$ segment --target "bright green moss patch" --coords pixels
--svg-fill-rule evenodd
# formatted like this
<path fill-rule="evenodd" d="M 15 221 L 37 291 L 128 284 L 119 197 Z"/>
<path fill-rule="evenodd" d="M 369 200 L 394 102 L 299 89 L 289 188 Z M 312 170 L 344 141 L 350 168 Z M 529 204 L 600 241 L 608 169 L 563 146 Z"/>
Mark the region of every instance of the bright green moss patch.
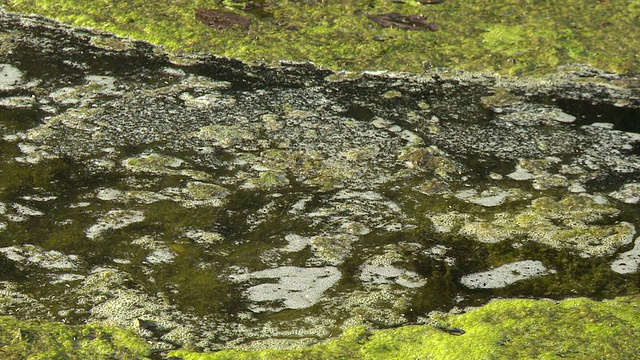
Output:
<path fill-rule="evenodd" d="M 403 2 L 358 0 L 340 1 L 306 1 L 284 0 L 271 1 L 262 14 L 242 11 L 245 2 L 203 0 L 193 1 L 181 0 L 156 2 L 150 7 L 146 1 L 32 0 L 0 0 L 7 10 L 42 14 L 76 25 L 99 28 L 160 44 L 177 51 L 204 51 L 251 61 L 277 62 L 281 60 L 310 61 L 335 69 L 360 70 L 388 70 L 420 72 L 429 67 L 450 67 L 476 71 L 489 70 L 507 74 L 541 73 L 551 71 L 560 64 L 587 63 L 602 69 L 623 72 L 635 72 L 639 67 L 640 38 L 635 35 L 640 24 L 640 0 L 606 2 L 574 0 L 564 1 L 519 1 L 511 0 L 451 1 L 436 5 L 423 5 L 413 0 Z M 427 20 L 438 23 L 439 31 L 430 32 L 383 28 L 366 17 L 371 14 L 393 12 L 405 14 L 424 14 Z M 248 30 L 240 28 L 221 30 L 210 28 L 195 19 L 195 9 L 215 8 L 249 17 L 254 21 Z"/>
<path fill-rule="evenodd" d="M 125 330 L 92 324 L 84 326 L 71 326 L 57 323 L 43 322 L 24 322 L 11 317 L 0 317 L 0 357 L 4 359 L 146 359 L 150 354 L 150 347 L 144 340 Z"/>
<path fill-rule="evenodd" d="M 327 344 L 302 349 L 288 350 L 240 351 L 234 350 L 208 354 L 194 353 L 186 351 L 176 351 L 171 354 L 187 360 L 258 359 L 406 359 L 410 358 L 431 359 L 483 359 L 534 358 L 554 359 L 559 358 L 591 359 L 608 358 L 630 359 L 640 357 L 640 316 L 638 312 L 640 296 L 629 296 L 601 302 L 582 298 L 566 300 L 559 303 L 547 300 L 498 300 L 478 309 L 459 315 L 445 315 L 438 319 L 438 323 L 465 330 L 465 334 L 456 336 L 429 325 L 408 326 L 371 333 L 360 327 L 351 328 L 340 338 Z"/>

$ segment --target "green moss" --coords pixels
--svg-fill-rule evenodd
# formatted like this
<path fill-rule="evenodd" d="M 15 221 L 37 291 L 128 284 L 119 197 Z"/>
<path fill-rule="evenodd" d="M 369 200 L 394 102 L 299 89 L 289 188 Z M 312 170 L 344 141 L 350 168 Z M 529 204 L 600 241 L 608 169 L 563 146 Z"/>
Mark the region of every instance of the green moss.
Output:
<path fill-rule="evenodd" d="M 505 74 L 538 73 L 552 71 L 560 64 L 589 63 L 601 69 L 623 72 L 637 71 L 640 61 L 636 55 L 640 49 L 640 39 L 636 36 L 640 7 L 640 1 L 587 2 L 576 0 L 559 2 L 534 0 L 520 1 L 513 0 L 461 2 L 448 2 L 438 5 L 423 5 L 413 0 L 397 3 L 385 1 L 353 0 L 339 2 L 279 0 L 266 7 L 267 16 L 242 12 L 243 2 L 188 1 L 184 0 L 156 2 L 151 8 L 144 1 L 32 0 L 0 0 L 7 10 L 37 13 L 56 18 L 71 24 L 99 28 L 160 44 L 174 51 L 205 51 L 246 60 L 273 63 L 281 60 L 312 61 L 322 66 L 356 71 L 381 69 L 420 72 L 429 67 L 448 67 L 472 70 L 492 70 Z M 408 31 L 381 27 L 369 20 L 366 15 L 393 11 L 407 14 L 422 13 L 430 21 L 436 21 L 441 29 L 436 32 Z M 223 30 L 209 28 L 195 19 L 194 13 L 197 8 L 217 8 L 238 13 L 252 18 L 253 23 L 248 30 L 239 28 Z"/>
<path fill-rule="evenodd" d="M 63 324 L 46 322 L 27 322 L 8 317 L 0 317 L 0 356 L 4 359 L 146 359 L 150 354 L 150 347 L 144 340 L 125 330 L 93 324 L 82 326 L 71 326 Z"/>
<path fill-rule="evenodd" d="M 462 329 L 466 332 L 458 337 L 430 325 L 409 326 L 371 333 L 361 326 L 349 329 L 339 338 L 329 343 L 307 348 L 288 350 L 243 351 L 231 350 L 208 354 L 196 353 L 182 350 L 171 353 L 186 360 L 259 359 L 405 359 L 410 358 L 443 359 L 568 358 L 637 358 L 640 354 L 640 319 L 637 315 L 637 308 L 640 304 L 640 296 L 631 296 L 600 302 L 583 298 L 566 300 L 558 303 L 547 300 L 498 300 L 480 308 L 461 315 L 443 315 L 437 320 L 437 324 Z"/>

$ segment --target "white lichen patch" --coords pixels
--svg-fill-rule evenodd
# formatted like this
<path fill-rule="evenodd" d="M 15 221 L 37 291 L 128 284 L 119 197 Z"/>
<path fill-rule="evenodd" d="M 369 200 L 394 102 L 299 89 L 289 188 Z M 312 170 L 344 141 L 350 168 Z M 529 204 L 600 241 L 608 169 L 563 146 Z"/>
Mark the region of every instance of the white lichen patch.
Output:
<path fill-rule="evenodd" d="M 198 131 L 191 134 L 193 136 L 201 140 L 211 141 L 210 145 L 225 148 L 241 145 L 243 142 L 255 139 L 255 135 L 245 127 L 237 125 L 208 125 L 203 127 Z"/>
<path fill-rule="evenodd" d="M 371 228 L 360 222 L 354 221 L 345 221 L 340 227 L 341 232 L 348 234 L 357 235 L 366 235 L 371 232 Z"/>
<path fill-rule="evenodd" d="M 0 91 L 9 91 L 14 89 L 19 86 L 23 83 L 23 75 L 21 71 L 13 65 L 9 64 L 0 64 Z"/>
<path fill-rule="evenodd" d="M 401 242 L 388 244 L 383 247 L 385 253 L 371 256 L 359 267 L 358 278 L 365 286 L 372 286 L 379 289 L 380 285 L 390 284 L 399 285 L 406 288 L 418 288 L 426 285 L 426 279 L 417 273 L 406 268 L 408 262 L 405 253 L 418 253 L 423 251 L 422 244 Z"/>
<path fill-rule="evenodd" d="M 153 252 L 146 256 L 145 261 L 150 264 L 154 265 L 159 264 L 167 264 L 173 262 L 177 254 L 166 247 L 162 247 L 153 251 Z"/>
<path fill-rule="evenodd" d="M 286 234 L 285 239 L 288 243 L 282 250 L 286 252 L 297 252 L 301 251 L 307 247 L 311 242 L 311 238 L 302 236 L 295 234 Z"/>
<path fill-rule="evenodd" d="M 180 99 L 184 101 L 187 106 L 195 107 L 201 109 L 222 109 L 234 106 L 236 103 L 236 99 L 230 96 L 225 96 L 218 93 L 211 93 L 196 97 L 195 97 L 188 93 L 184 93 L 180 95 Z"/>
<path fill-rule="evenodd" d="M 515 170 L 511 173 L 507 174 L 508 177 L 515 180 L 525 181 L 534 179 L 536 176 L 524 168 L 519 165 L 517 165 Z"/>
<path fill-rule="evenodd" d="M 220 233 L 201 230 L 188 230 L 183 235 L 201 245 L 205 245 L 205 246 L 218 244 L 222 242 L 225 238 Z"/>
<path fill-rule="evenodd" d="M 62 273 L 64 274 L 53 274 L 53 280 L 50 282 L 53 284 L 67 283 L 82 280 L 86 277 L 85 276 L 80 274 L 66 273 Z"/>
<path fill-rule="evenodd" d="M 609 196 L 617 200 L 630 204 L 637 204 L 640 200 L 640 183 L 627 183 L 622 186 L 619 190 L 609 193 Z"/>
<path fill-rule="evenodd" d="M 0 107 L 4 108 L 15 109 L 28 109 L 33 107 L 36 103 L 35 97 L 27 96 L 14 96 L 10 97 L 0 98 Z"/>
<path fill-rule="evenodd" d="M 630 250 L 619 254 L 616 260 L 611 263 L 611 269 L 616 272 L 622 274 L 629 274 L 637 272 L 640 265 L 640 237 L 636 238 L 634 247 Z"/>
<path fill-rule="evenodd" d="M 385 99 L 391 99 L 400 98 L 402 97 L 402 93 L 400 91 L 394 90 L 391 90 L 387 91 L 381 96 Z"/>
<path fill-rule="evenodd" d="M 136 44 L 133 39 L 120 37 L 110 36 L 95 35 L 90 37 L 90 44 L 96 47 L 113 51 L 122 51 L 135 49 Z"/>
<path fill-rule="evenodd" d="M 285 122 L 281 119 L 279 115 L 271 113 L 267 114 L 264 114 L 259 117 L 262 122 L 264 127 L 266 131 L 275 132 L 281 130 L 286 126 Z"/>
<path fill-rule="evenodd" d="M 127 203 L 128 202 L 135 202 L 145 204 L 151 204 L 156 202 L 166 200 L 173 200 L 172 198 L 155 192 L 139 190 L 129 190 L 123 191 L 111 188 L 99 188 L 96 193 L 96 198 L 105 201 L 111 201 Z"/>
<path fill-rule="evenodd" d="M 442 213 L 427 214 L 427 216 L 431 221 L 434 227 L 435 231 L 442 233 L 448 233 L 455 229 L 460 227 L 466 224 L 474 219 L 472 215 L 464 213 L 453 211 L 454 212 Z"/>
<path fill-rule="evenodd" d="M 180 86 L 197 89 L 200 88 L 204 88 L 208 90 L 221 90 L 230 88 L 233 85 L 229 82 L 225 81 L 217 81 L 207 77 L 203 76 L 190 75 L 181 81 Z"/>
<path fill-rule="evenodd" d="M 90 239 L 95 239 L 101 236 L 106 231 L 120 229 L 124 228 L 132 224 L 141 222 L 145 219 L 143 211 L 133 210 L 122 210 L 118 209 L 116 210 L 111 210 L 101 217 L 96 223 L 85 230 L 86 236 Z"/>
<path fill-rule="evenodd" d="M 351 253 L 353 244 L 359 240 L 357 236 L 346 234 L 339 234 L 335 235 L 324 235 L 311 237 L 310 245 L 315 258 L 310 260 L 312 262 L 317 259 L 322 263 L 335 266 L 341 264 Z"/>
<path fill-rule="evenodd" d="M 464 222 L 459 230 L 459 234 L 473 238 L 478 241 L 484 243 L 496 243 L 511 238 L 515 235 L 521 234 L 519 232 L 506 230 L 504 227 L 496 226 L 492 223 L 481 221 Z"/>
<path fill-rule="evenodd" d="M 565 175 L 557 174 L 550 172 L 552 168 L 560 164 L 561 159 L 554 157 L 548 157 L 540 159 L 520 159 L 515 169 L 512 173 L 507 174 L 507 177 L 512 179 L 521 181 L 532 180 L 532 186 L 537 190 L 545 190 L 558 187 L 569 187 L 572 183 Z M 569 166 L 563 165 L 563 169 L 569 169 Z M 576 174 L 578 173 L 566 172 L 565 170 L 565 174 Z M 573 191 L 577 192 L 581 191 Z"/>
<path fill-rule="evenodd" d="M 211 175 L 201 171 L 185 168 L 184 168 L 187 164 L 185 161 L 179 158 L 151 152 L 147 153 L 144 153 L 138 156 L 124 159 L 122 162 L 123 167 L 128 170 L 135 173 L 144 173 L 158 175 L 167 175 L 184 176 L 189 177 L 195 180 L 205 181 L 213 179 Z"/>
<path fill-rule="evenodd" d="M 515 188 L 505 190 L 498 188 L 490 188 L 479 193 L 474 189 L 463 190 L 455 193 L 455 197 L 461 200 L 471 203 L 487 207 L 493 207 L 504 204 L 506 202 L 530 199 L 532 195 L 519 189 Z"/>
<path fill-rule="evenodd" d="M 15 262 L 21 266 L 36 266 L 44 269 L 53 270 L 72 270 L 78 268 L 81 261 L 77 255 L 67 255 L 54 250 L 46 250 L 38 246 L 28 244 L 23 245 L 4 247 L 0 248 L 0 251 L 6 258 Z"/>
<path fill-rule="evenodd" d="M 544 174 L 546 175 L 541 175 L 535 178 L 532 183 L 533 188 L 537 190 L 545 190 L 550 189 L 556 187 L 569 187 L 569 180 L 564 176 L 556 174 L 552 174 L 548 175 Z"/>
<path fill-rule="evenodd" d="M 448 251 L 452 249 L 442 245 L 437 245 L 433 247 L 425 250 L 424 249 L 424 253 L 428 256 L 432 258 L 443 262 L 450 266 L 452 266 L 456 263 L 456 259 L 452 257 L 447 255 Z"/>
<path fill-rule="evenodd" d="M 360 266 L 360 270 L 359 279 L 366 285 L 392 284 L 394 283 L 409 288 L 416 288 L 424 286 L 426 283 L 426 279 L 422 278 L 419 274 L 409 270 L 394 266 L 390 264 L 379 264 L 379 261 L 371 260 Z"/>
<path fill-rule="evenodd" d="M 259 176 L 248 179 L 241 187 L 244 189 L 271 189 L 284 186 L 289 184 L 289 180 L 287 176 L 287 172 L 283 171 L 263 171 Z"/>
<path fill-rule="evenodd" d="M 232 276 L 232 280 L 239 282 L 247 282 L 253 280 L 274 280 L 278 282 L 269 282 L 249 287 L 246 291 L 247 298 L 252 302 L 250 307 L 253 312 L 273 311 L 280 311 L 286 309 L 302 309 L 310 307 L 320 301 L 324 292 L 336 284 L 342 276 L 339 270 L 334 267 L 323 267 L 305 268 L 289 266 L 281 267 Z"/>
<path fill-rule="evenodd" d="M 450 179 L 455 175 L 459 175 L 463 167 L 452 159 L 447 153 L 435 146 L 424 147 L 418 146 L 406 146 L 400 153 L 397 160 L 408 168 L 432 173 L 444 179 Z"/>
<path fill-rule="evenodd" d="M 165 175 L 174 174 L 178 173 L 177 169 L 181 167 L 185 163 L 184 160 L 174 157 L 153 153 L 146 153 L 136 157 L 128 158 L 122 161 L 123 166 L 129 170 L 136 172 L 140 172 L 147 173 Z"/>
<path fill-rule="evenodd" d="M 24 156 L 19 157 L 15 157 L 14 160 L 20 163 L 37 164 L 43 161 L 48 160 L 56 159 L 59 157 L 53 154 L 47 149 L 40 147 L 30 143 L 18 143 L 18 147 Z"/>
<path fill-rule="evenodd" d="M 174 341 L 193 343 L 195 339 L 182 317 L 182 322 L 176 321 L 183 316 L 178 309 L 166 303 L 163 298 L 151 296 L 145 292 L 130 286 L 132 279 L 130 275 L 113 269 L 105 268 L 95 268 L 82 282 L 78 288 L 77 293 L 81 304 L 88 306 L 93 317 L 98 321 L 107 325 L 116 326 L 142 332 L 139 324 L 140 319 L 153 322 L 159 329 L 173 329 L 173 334 L 182 333 L 182 337 L 174 338 Z"/>
<path fill-rule="evenodd" d="M 49 97 L 55 102 L 61 105 L 67 106 L 72 105 L 79 105 L 83 106 L 93 101 L 98 96 L 104 95 L 108 96 L 121 95 L 124 93 L 117 90 L 115 84 L 116 80 L 114 77 L 98 75 L 88 75 L 85 79 L 86 83 L 85 84 L 73 87 L 64 87 L 56 90 L 49 94 Z"/>
<path fill-rule="evenodd" d="M 24 205 L 16 203 L 12 203 L 11 206 L 19 216 L 43 216 L 44 212 L 40 211 Z"/>
<path fill-rule="evenodd" d="M 365 146 L 347 149 L 341 152 L 339 155 L 348 161 L 359 161 L 372 160 L 379 156 L 380 150 L 379 146 L 373 145 L 367 145 Z"/>
<path fill-rule="evenodd" d="M 557 249 L 573 249 L 584 257 L 611 255 L 619 248 L 631 242 L 635 233 L 635 227 L 627 222 L 619 221 L 608 224 L 593 224 L 608 217 L 617 215 L 620 211 L 612 206 L 600 203 L 599 199 L 586 195 L 575 195 L 571 194 L 559 200 L 548 197 L 539 198 L 533 201 L 530 206 L 518 213 L 496 213 L 493 220 L 482 220 L 468 221 L 469 217 L 461 223 L 460 218 L 464 219 L 464 215 L 453 213 L 431 217 L 438 229 L 438 222 L 446 224 L 447 219 L 450 224 L 449 229 L 459 223 L 458 233 L 481 242 L 492 243 L 502 241 L 516 237 L 544 244 Z"/>
<path fill-rule="evenodd" d="M 460 282 L 465 286 L 472 289 L 492 289 L 505 287 L 519 281 L 547 275 L 555 273 L 557 271 L 545 267 L 542 262 L 531 260 L 524 260 L 503 265 L 488 271 L 465 275 L 461 278 Z"/>
<path fill-rule="evenodd" d="M 575 121 L 576 117 L 556 109 L 549 111 L 545 114 L 544 115 L 548 117 L 549 120 L 555 121 L 563 123 L 571 123 Z"/>
<path fill-rule="evenodd" d="M 221 186 L 214 184 L 197 181 L 188 181 L 184 187 L 169 187 L 161 190 L 160 194 L 167 197 L 173 201 L 178 203 L 185 207 L 190 208 L 206 206 L 218 207 L 224 205 L 224 198 L 230 194 L 229 190 Z"/>

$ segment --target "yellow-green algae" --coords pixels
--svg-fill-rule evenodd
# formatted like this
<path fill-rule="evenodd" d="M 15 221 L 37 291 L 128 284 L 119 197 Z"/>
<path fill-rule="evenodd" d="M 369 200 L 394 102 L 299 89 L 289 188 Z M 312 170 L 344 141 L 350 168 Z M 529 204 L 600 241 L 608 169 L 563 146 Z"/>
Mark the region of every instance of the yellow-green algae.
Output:
<path fill-rule="evenodd" d="M 434 323 L 464 330 L 466 334 L 454 336 L 431 325 L 415 325 L 370 333 L 363 325 L 348 329 L 340 338 L 328 343 L 300 349 L 251 351 L 227 350 L 214 353 L 198 353 L 185 350 L 174 351 L 170 354 L 188 360 L 267 359 L 497 359 L 520 358 L 557 359 L 562 358 L 585 359 L 630 359 L 640 357 L 640 316 L 638 312 L 640 296 L 628 296 L 600 302 L 584 298 L 578 298 L 561 301 L 520 299 L 496 300 L 483 307 L 458 315 L 441 315 Z"/>
<path fill-rule="evenodd" d="M 398 2 L 377 0 L 311 1 L 281 0 L 266 2 L 266 15 L 243 12 L 244 2 L 227 0 L 157 1 L 151 6 L 144 0 L 119 1 L 113 0 L 0 0 L 7 10 L 41 14 L 72 24 L 102 29 L 163 45 L 172 50 L 183 51 L 202 51 L 252 61 L 277 62 L 281 60 L 310 61 L 335 69 L 359 70 L 387 70 L 420 72 L 432 67 L 447 67 L 478 71 L 488 70 L 506 74 L 543 73 L 565 64 L 586 63 L 601 69 L 622 72 L 635 72 L 639 69 L 640 37 L 635 35 L 640 24 L 640 1 L 526 0 L 508 0 L 450 1 L 437 5 L 423 5 L 415 0 Z M 383 28 L 368 19 L 366 15 L 393 12 L 407 14 L 422 13 L 430 21 L 438 22 L 439 31 L 429 32 Z M 216 8 L 252 18 L 253 22 L 249 29 L 236 28 L 221 30 L 211 29 L 195 19 L 195 9 Z"/>
<path fill-rule="evenodd" d="M 4 359 L 120 359 L 147 359 L 151 354 L 150 346 L 142 339 L 129 331 L 118 328 L 92 324 L 81 326 L 73 326 L 52 322 L 22 321 L 3 315 L 0 319 L 0 357 Z"/>

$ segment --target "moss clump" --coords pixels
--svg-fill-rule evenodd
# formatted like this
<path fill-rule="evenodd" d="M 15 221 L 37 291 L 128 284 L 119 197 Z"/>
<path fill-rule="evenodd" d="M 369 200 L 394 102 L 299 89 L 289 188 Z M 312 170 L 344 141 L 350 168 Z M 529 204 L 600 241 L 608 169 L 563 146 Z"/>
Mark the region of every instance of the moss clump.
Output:
<path fill-rule="evenodd" d="M 46 322 L 29 322 L 21 321 L 11 317 L 0 317 L 0 356 L 4 359 L 147 359 L 151 352 L 150 347 L 144 340 L 125 330 L 117 328 L 91 324 L 83 326 L 71 326 L 63 324 Z"/>
<path fill-rule="evenodd" d="M 640 61 L 636 55 L 640 50 L 640 38 L 635 36 L 640 12 L 640 1 L 595 1 L 569 0 L 561 2 L 529 0 L 490 0 L 447 2 L 437 5 L 423 5 L 414 0 L 400 2 L 359 0 L 337 1 L 312 1 L 284 0 L 272 1 L 260 12 L 243 12 L 244 3 L 232 1 L 183 0 L 155 2 L 152 8 L 143 0 L 122 1 L 58 0 L 0 0 L 7 10 L 43 14 L 72 24 L 103 29 L 156 43 L 178 51 L 204 51 L 251 61 L 277 62 L 281 60 L 311 61 L 334 69 L 359 70 L 388 70 L 422 72 L 425 68 L 450 67 L 472 70 L 491 70 L 507 74 L 518 74 L 547 72 L 562 64 L 589 63 L 601 69 L 622 72 L 637 71 Z M 367 15 L 390 12 L 425 15 L 426 19 L 437 23 L 440 31 L 432 32 L 383 28 L 370 20 Z M 223 30 L 213 29 L 196 20 L 195 11 L 202 8 L 216 8 L 252 18 L 252 24 L 246 29 L 239 27 Z"/>
<path fill-rule="evenodd" d="M 464 335 L 456 336 L 430 325 L 409 326 L 372 333 L 366 331 L 362 326 L 349 329 L 339 338 L 329 343 L 301 349 L 250 351 L 229 350 L 209 354 L 195 353 L 182 350 L 171 353 L 186 360 L 259 359 L 405 359 L 410 358 L 433 359 L 577 358 L 638 358 L 640 354 L 640 318 L 637 314 L 637 308 L 640 304 L 640 296 L 630 296 L 602 302 L 581 298 L 566 300 L 558 303 L 546 300 L 498 300 L 480 308 L 461 315 L 445 315 L 438 319 L 438 324 L 465 330 Z"/>

